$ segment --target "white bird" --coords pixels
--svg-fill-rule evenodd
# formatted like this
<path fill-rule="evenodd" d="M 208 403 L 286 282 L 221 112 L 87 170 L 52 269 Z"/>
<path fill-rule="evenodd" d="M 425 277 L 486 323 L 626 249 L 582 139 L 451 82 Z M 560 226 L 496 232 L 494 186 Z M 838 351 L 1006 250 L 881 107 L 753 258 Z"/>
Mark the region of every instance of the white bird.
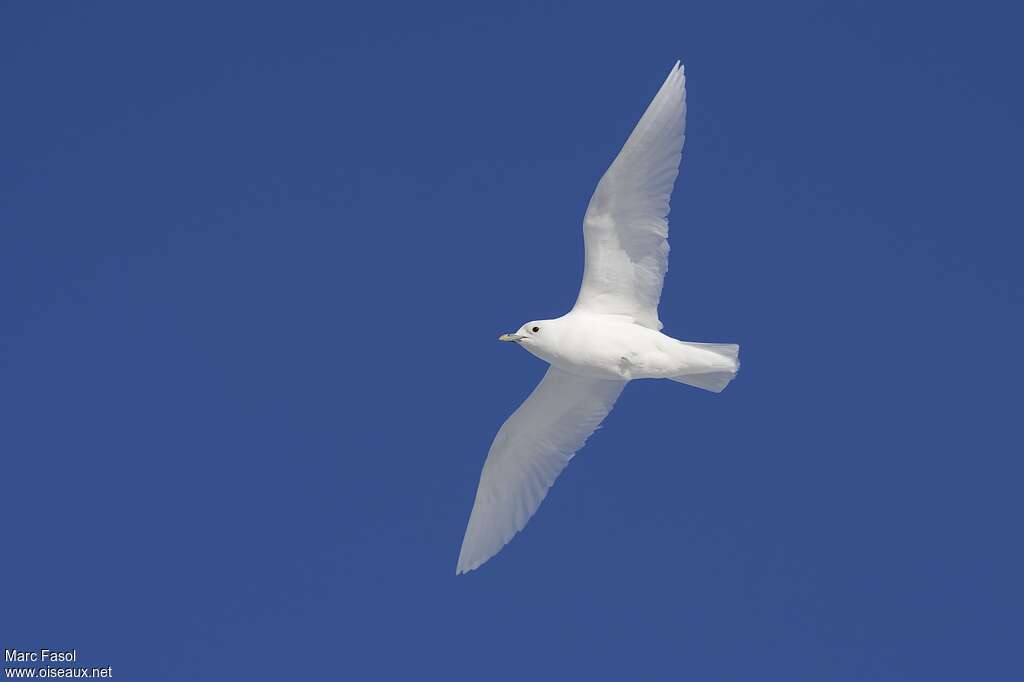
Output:
<path fill-rule="evenodd" d="M 499 340 L 517 343 L 550 366 L 539 385 L 498 431 L 485 462 L 457 565 L 457 574 L 475 569 L 496 554 L 532 517 L 557 476 L 609 413 L 628 380 L 660 377 L 720 393 L 738 372 L 739 345 L 683 342 L 662 334 L 657 310 L 667 266 L 669 202 L 681 158 L 685 124 L 685 79 L 682 64 L 677 62 L 623 147 L 598 184 L 584 217 L 585 271 L 577 301 L 570 312 L 556 319 L 526 322 L 516 333 L 502 335 Z"/>

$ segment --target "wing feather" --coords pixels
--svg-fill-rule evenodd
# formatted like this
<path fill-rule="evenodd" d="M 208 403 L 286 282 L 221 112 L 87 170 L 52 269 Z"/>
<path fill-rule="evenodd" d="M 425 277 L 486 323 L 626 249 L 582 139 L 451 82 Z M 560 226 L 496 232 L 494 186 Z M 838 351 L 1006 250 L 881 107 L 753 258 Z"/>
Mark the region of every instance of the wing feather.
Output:
<path fill-rule="evenodd" d="M 677 176 L 685 134 L 685 77 L 682 65 L 678 61 L 618 155 L 600 181 L 590 201 L 584 220 L 586 262 L 583 280 L 575 309 L 629 316 L 637 323 L 656 329 L 662 328 L 657 311 L 668 260 L 668 221 L 671 193 Z"/>
<path fill-rule="evenodd" d="M 626 383 L 580 377 L 550 366 L 544 377 L 528 398 L 506 421 L 496 435 L 485 462 L 457 565 L 457 574 L 473 570 L 497 553 L 531 518 L 559 474 L 609 413 Z"/>

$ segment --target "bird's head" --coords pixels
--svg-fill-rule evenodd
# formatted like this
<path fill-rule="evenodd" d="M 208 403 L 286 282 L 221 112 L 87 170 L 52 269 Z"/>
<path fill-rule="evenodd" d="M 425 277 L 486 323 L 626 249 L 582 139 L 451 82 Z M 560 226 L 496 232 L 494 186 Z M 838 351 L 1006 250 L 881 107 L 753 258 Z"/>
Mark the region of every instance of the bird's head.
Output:
<path fill-rule="evenodd" d="M 557 320 L 538 320 L 525 323 L 514 333 L 500 335 L 499 340 L 505 342 L 513 342 L 521 345 L 533 354 L 543 357 L 547 348 L 554 343 L 554 338 L 557 327 Z"/>

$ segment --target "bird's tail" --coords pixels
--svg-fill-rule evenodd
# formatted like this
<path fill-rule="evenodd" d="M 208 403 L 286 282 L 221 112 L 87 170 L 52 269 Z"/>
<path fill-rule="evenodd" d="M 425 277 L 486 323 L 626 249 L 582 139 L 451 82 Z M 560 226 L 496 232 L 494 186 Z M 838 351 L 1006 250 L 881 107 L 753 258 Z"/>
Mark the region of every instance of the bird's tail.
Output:
<path fill-rule="evenodd" d="M 721 392 L 736 375 L 739 369 L 739 344 L 720 344 L 681 342 L 688 346 L 700 349 L 714 354 L 719 357 L 712 359 L 706 371 L 700 371 L 670 378 L 675 381 L 717 393 Z"/>

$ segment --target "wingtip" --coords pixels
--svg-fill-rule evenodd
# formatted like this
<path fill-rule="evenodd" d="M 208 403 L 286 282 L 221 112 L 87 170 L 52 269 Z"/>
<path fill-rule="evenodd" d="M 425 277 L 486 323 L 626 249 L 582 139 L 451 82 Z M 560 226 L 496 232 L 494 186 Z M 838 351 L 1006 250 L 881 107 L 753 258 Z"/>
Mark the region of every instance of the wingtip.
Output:
<path fill-rule="evenodd" d="M 467 573 L 475 569 L 481 565 L 484 561 L 478 561 L 474 562 L 467 557 L 465 549 L 465 545 L 461 550 L 457 563 L 456 572 L 456 576 Z"/>
<path fill-rule="evenodd" d="M 467 574 L 472 571 L 476 569 L 481 564 L 471 565 L 465 565 L 461 562 L 457 565 L 456 572 L 456 576 Z"/>
<path fill-rule="evenodd" d="M 457 564 L 456 575 L 466 574 L 479 568 L 490 560 L 498 552 L 494 552 L 485 556 L 473 555 L 467 555 L 463 550 L 460 554 Z"/>
<path fill-rule="evenodd" d="M 677 60 L 671 71 L 666 79 L 666 84 L 672 83 L 673 84 L 685 84 L 686 75 L 685 74 L 685 67 L 681 60 Z"/>

